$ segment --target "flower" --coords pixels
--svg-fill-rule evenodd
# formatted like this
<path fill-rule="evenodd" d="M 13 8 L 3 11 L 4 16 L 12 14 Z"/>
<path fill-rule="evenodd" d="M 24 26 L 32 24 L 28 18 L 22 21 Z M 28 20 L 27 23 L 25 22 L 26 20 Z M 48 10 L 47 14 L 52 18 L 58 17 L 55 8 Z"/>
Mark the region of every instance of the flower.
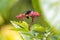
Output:
<path fill-rule="evenodd" d="M 30 17 L 34 18 L 39 16 L 39 13 L 34 11 L 27 11 L 26 13 L 22 14 L 16 16 L 16 18 L 20 19 L 24 19 L 25 18 L 29 19 L 29 17 Z"/>
<path fill-rule="evenodd" d="M 17 15 L 16 18 L 21 19 L 25 18 L 25 14 L 19 14 L 21 15 Z"/>
<path fill-rule="evenodd" d="M 39 15 L 39 13 L 37 12 L 31 11 L 31 13 L 29 13 L 29 16 L 33 18 L 36 17 L 40 16 Z"/>

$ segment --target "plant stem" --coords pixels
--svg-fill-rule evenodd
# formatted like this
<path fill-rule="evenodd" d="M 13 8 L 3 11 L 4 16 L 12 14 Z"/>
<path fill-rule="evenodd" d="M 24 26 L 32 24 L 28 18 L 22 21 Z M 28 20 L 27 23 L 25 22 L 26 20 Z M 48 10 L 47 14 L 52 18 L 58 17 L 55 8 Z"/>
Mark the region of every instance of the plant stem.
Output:
<path fill-rule="evenodd" d="M 29 26 L 29 30 L 31 30 L 32 24 L 33 26 L 34 18 L 32 18 L 32 20 Z"/>
<path fill-rule="evenodd" d="M 48 32 L 46 38 L 46 40 L 48 40 L 49 35 L 50 37 L 51 32 Z"/>

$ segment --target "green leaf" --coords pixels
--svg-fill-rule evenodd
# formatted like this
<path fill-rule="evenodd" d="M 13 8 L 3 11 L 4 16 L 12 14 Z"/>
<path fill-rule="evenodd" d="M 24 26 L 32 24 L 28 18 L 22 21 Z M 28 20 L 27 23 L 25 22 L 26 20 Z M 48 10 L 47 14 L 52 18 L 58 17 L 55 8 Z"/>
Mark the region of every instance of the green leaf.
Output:
<path fill-rule="evenodd" d="M 32 26 L 32 30 L 43 32 L 45 32 L 45 28 L 44 27 L 37 24 L 35 24 Z"/>
<path fill-rule="evenodd" d="M 33 37 L 33 35 L 29 32 L 24 32 L 26 33 L 21 33 L 27 36 Z"/>
<path fill-rule="evenodd" d="M 28 30 L 28 26 L 29 27 L 27 23 L 25 21 L 21 21 L 23 22 L 19 24 L 25 29 Z"/>
<path fill-rule="evenodd" d="M 46 37 L 42 34 L 38 34 L 36 37 L 39 39 Z"/>
<path fill-rule="evenodd" d="M 29 32 L 21 28 L 13 28 L 10 30 L 20 31 L 18 32 L 24 33 Z"/>
<path fill-rule="evenodd" d="M 24 21 L 20 22 L 22 21 L 19 22 L 15 21 L 12 22 L 14 23 L 22 28 L 26 30 L 28 30 L 28 24 Z"/>

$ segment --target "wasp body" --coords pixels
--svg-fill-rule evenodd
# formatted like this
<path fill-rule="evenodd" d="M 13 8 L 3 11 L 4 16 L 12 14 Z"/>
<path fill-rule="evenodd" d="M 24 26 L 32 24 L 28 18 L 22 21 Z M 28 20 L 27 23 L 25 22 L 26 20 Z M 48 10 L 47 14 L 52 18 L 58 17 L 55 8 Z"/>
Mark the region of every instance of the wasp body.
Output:
<path fill-rule="evenodd" d="M 27 11 L 25 14 L 27 19 L 29 19 L 29 15 L 31 12 L 32 11 Z"/>

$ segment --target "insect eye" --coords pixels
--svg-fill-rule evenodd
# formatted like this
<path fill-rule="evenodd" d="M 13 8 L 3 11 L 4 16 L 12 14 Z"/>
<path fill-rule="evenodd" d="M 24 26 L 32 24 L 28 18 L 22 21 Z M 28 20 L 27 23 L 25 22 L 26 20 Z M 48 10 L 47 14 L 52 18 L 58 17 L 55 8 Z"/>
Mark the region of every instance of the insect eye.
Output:
<path fill-rule="evenodd" d="M 29 16 L 26 16 L 27 19 L 29 19 Z"/>
<path fill-rule="evenodd" d="M 26 18 L 29 19 L 29 17 L 30 16 L 26 15 Z"/>

